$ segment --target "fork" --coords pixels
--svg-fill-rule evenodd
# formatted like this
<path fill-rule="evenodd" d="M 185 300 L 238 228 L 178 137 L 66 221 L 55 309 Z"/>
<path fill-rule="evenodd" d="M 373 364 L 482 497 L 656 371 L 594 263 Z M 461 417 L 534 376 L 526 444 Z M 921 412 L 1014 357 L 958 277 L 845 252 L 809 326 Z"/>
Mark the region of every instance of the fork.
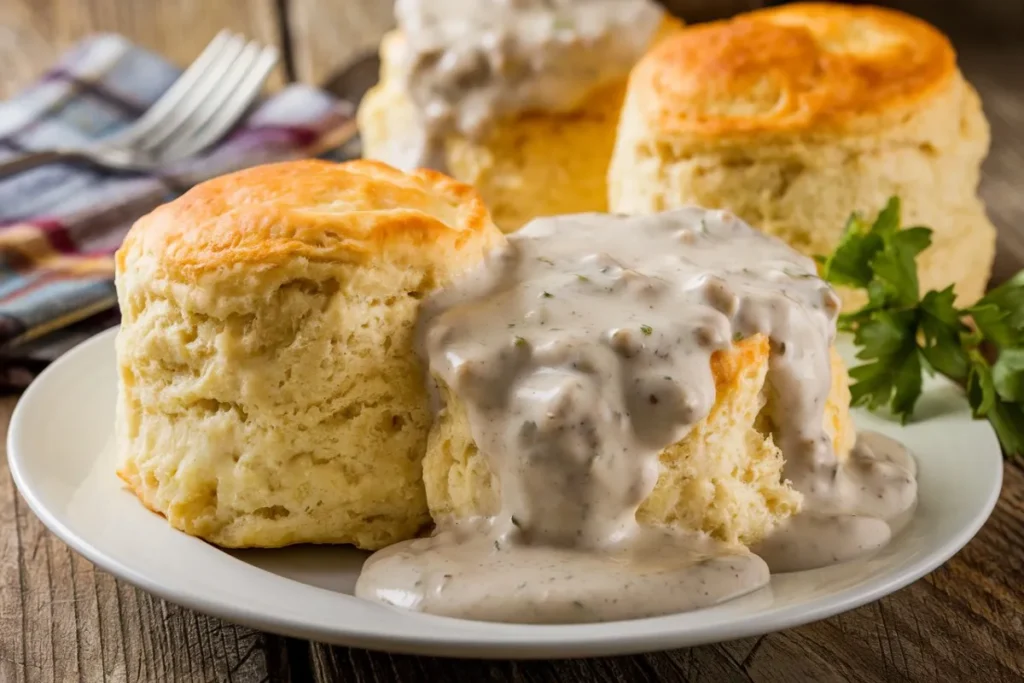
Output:
<path fill-rule="evenodd" d="M 84 162 L 115 170 L 142 171 L 183 159 L 202 151 L 214 143 L 236 123 L 257 96 L 279 57 L 276 48 L 245 39 L 228 31 L 221 31 L 190 66 L 136 122 L 120 132 L 83 146 L 33 152 L 0 163 L 0 179 L 41 165 L 59 161 Z"/>

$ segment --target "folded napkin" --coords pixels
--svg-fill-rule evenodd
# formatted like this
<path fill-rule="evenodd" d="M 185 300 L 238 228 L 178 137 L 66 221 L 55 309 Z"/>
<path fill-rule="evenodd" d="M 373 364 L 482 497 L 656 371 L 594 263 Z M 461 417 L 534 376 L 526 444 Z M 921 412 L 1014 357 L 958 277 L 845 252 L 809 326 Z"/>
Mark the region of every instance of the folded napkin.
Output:
<path fill-rule="evenodd" d="M 41 367 L 78 341 L 117 322 L 112 256 L 135 219 L 201 181 L 237 169 L 273 161 L 322 155 L 346 142 L 354 133 L 353 106 L 310 86 L 290 85 L 254 107 L 247 118 L 219 145 L 200 156 L 147 174 L 110 172 L 82 165 L 53 164 L 0 180 L 0 390 L 23 387 Z M 113 34 L 90 38 L 71 51 L 41 80 L 9 101 L 0 102 L 0 161 L 26 151 L 73 146 L 113 134 L 131 123 L 155 101 L 180 74 L 179 68 Z"/>

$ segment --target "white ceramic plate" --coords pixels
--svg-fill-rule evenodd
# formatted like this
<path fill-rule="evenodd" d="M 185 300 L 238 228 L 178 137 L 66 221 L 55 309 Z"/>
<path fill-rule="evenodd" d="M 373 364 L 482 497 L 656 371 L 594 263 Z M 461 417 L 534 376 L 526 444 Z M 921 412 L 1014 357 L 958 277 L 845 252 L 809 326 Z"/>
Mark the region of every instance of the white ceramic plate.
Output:
<path fill-rule="evenodd" d="M 1002 463 L 997 441 L 988 424 L 971 420 L 967 405 L 954 386 L 938 380 L 928 382 L 919 409 L 920 421 L 904 427 L 858 411 L 858 427 L 886 432 L 907 444 L 918 456 L 920 500 L 915 519 L 889 546 L 873 557 L 823 569 L 773 577 L 770 586 L 737 600 L 697 612 L 607 624 L 538 626 L 479 623 L 413 613 L 356 599 L 351 594 L 364 553 L 346 547 L 301 547 L 283 550 L 226 552 L 171 529 L 162 518 L 145 510 L 115 477 L 111 445 L 115 394 L 114 331 L 109 331 L 75 349 L 53 365 L 32 384 L 16 408 L 9 434 L 9 459 L 15 482 L 33 510 L 54 533 L 97 565 L 146 590 L 176 603 L 256 628 L 338 644 L 420 654 L 489 657 L 559 657 L 614 654 L 675 648 L 756 635 L 821 619 L 875 600 L 912 582 L 947 560 L 977 532 L 995 504 L 1001 483 Z"/>

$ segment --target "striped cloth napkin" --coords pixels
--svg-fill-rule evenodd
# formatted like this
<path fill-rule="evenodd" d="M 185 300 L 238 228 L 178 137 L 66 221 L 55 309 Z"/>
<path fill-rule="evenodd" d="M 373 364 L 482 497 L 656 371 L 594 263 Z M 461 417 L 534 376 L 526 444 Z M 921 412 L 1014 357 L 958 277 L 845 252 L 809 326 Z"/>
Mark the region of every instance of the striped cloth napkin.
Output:
<path fill-rule="evenodd" d="M 238 169 L 272 161 L 324 155 L 354 135 L 353 106 L 310 86 L 290 85 L 254 107 L 245 121 L 217 146 L 198 157 L 146 174 L 113 173 L 84 166 L 57 164 L 39 168 L 0 181 L 0 391 L 23 388 L 42 367 L 76 343 L 118 322 L 113 281 L 113 254 L 135 219 L 203 180 Z M 99 35 L 80 44 L 38 82 L 0 106 L 0 161 L 22 152 L 70 146 L 110 135 L 133 121 L 153 103 L 180 74 L 179 68 L 115 35 Z"/>

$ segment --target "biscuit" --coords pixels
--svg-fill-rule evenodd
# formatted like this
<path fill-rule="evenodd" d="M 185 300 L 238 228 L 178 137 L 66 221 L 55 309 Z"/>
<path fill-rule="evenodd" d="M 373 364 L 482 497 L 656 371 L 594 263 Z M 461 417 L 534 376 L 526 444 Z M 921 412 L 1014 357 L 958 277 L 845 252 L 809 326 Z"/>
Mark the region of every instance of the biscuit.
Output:
<path fill-rule="evenodd" d="M 458 135 L 449 136 L 446 152 L 448 170 L 455 178 L 476 187 L 488 206 L 497 225 L 508 233 L 538 216 L 607 210 L 607 170 L 614 143 L 616 126 L 625 90 L 624 78 L 595 89 L 577 110 L 565 113 L 530 113 L 497 122 L 482 140 L 473 141 Z M 381 82 L 363 98 L 357 117 L 366 158 L 387 160 L 401 157 L 393 148 L 408 144 L 408 133 L 415 125 L 416 109 L 402 88 L 399 68 L 403 47 L 403 37 L 398 31 L 384 37 L 381 47 Z M 678 30 L 681 24 L 677 19 L 666 18 L 655 41 Z"/>
<path fill-rule="evenodd" d="M 873 216 L 893 194 L 902 198 L 904 224 L 932 227 L 934 246 L 921 255 L 920 278 L 923 290 L 956 284 L 960 304 L 976 300 L 984 291 L 994 254 L 995 232 L 977 195 L 980 165 L 989 145 L 989 131 L 978 97 L 957 68 L 955 52 L 947 38 L 927 23 L 895 11 L 872 7 L 806 3 L 752 12 L 731 19 L 687 28 L 666 39 L 640 61 L 631 74 L 609 174 L 609 208 L 616 213 L 650 213 L 690 204 L 731 210 L 756 227 L 781 238 L 807 255 L 824 255 L 834 250 L 851 211 Z M 841 292 L 847 308 L 859 300 L 849 292 Z"/>
<path fill-rule="evenodd" d="M 653 491 L 638 509 L 637 520 L 642 524 L 703 531 L 725 542 L 751 544 L 765 537 L 770 530 L 799 509 L 803 496 L 788 485 L 783 476 L 784 460 L 769 431 L 770 426 L 763 416 L 765 381 L 769 357 L 768 339 L 759 335 L 739 343 L 729 352 L 716 352 L 711 360 L 716 386 L 716 400 L 707 417 L 696 425 L 683 440 L 668 447 L 660 455 L 661 474 Z M 495 515 L 500 507 L 500 488 L 485 457 L 474 443 L 463 403 L 441 384 L 445 404 L 431 433 L 424 465 L 424 480 L 431 513 L 435 520 Z M 832 387 L 826 408 L 825 425 L 840 458 L 846 458 L 856 435 L 849 411 L 849 393 L 846 371 L 838 354 L 832 353 Z"/>
<path fill-rule="evenodd" d="M 164 515 L 175 528 L 225 547 L 274 547 L 297 543 L 347 543 L 373 550 L 413 536 L 429 520 L 420 467 L 431 419 L 423 369 L 414 348 L 414 328 L 421 298 L 453 277 L 479 264 L 488 251 L 505 243 L 475 191 L 431 170 L 406 175 L 381 163 L 300 161 L 258 167 L 208 181 L 136 222 L 118 253 L 116 282 L 123 321 L 117 340 L 119 387 L 117 422 L 118 474 L 147 507 Z"/>

